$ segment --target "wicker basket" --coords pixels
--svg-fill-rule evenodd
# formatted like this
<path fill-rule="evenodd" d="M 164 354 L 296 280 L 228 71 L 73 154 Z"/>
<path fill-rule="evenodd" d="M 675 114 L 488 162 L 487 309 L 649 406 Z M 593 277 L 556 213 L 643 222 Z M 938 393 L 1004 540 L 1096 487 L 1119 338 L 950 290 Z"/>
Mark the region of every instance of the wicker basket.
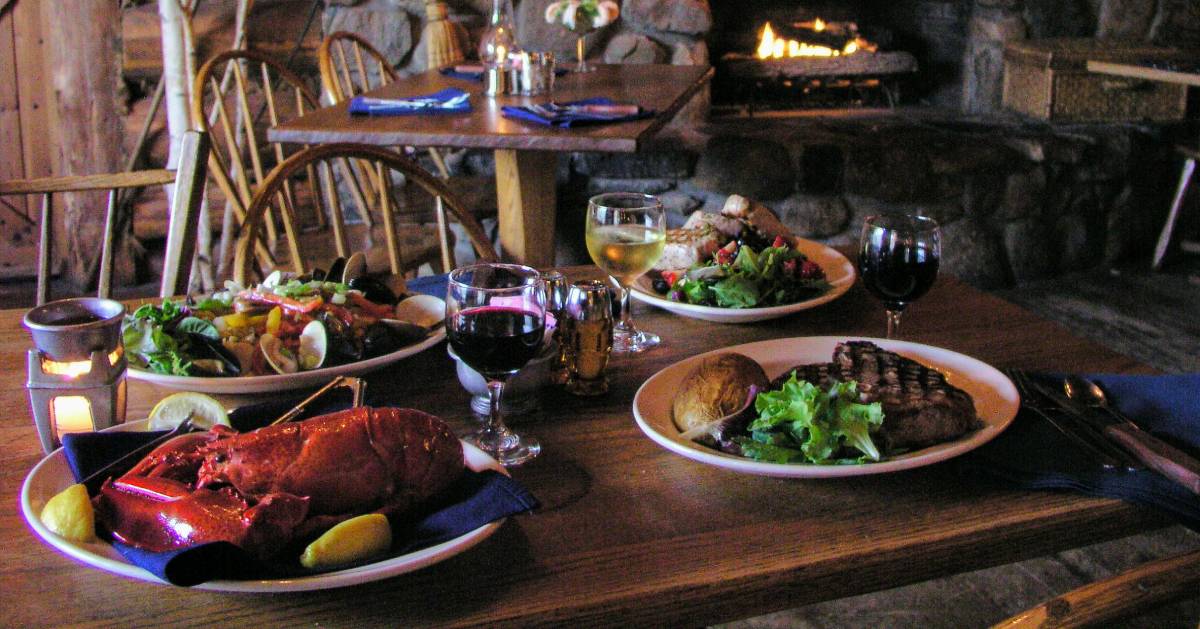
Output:
<path fill-rule="evenodd" d="M 1088 60 L 1135 63 L 1139 62 L 1177 60 L 1184 56 L 1180 51 L 1121 40 L 1090 39 L 1047 39 L 1012 42 L 1006 47 L 1003 92 L 1003 104 L 1006 108 L 1044 120 L 1071 122 L 1094 122 L 1139 120 L 1170 121 L 1183 119 L 1186 108 L 1186 86 L 1160 82 L 1126 78 L 1089 72 L 1086 67 Z"/>

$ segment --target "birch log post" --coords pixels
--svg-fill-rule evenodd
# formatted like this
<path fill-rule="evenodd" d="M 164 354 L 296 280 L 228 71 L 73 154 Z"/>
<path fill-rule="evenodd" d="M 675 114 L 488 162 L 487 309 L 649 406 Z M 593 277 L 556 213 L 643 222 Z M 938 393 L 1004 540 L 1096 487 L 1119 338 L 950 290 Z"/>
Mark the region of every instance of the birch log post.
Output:
<path fill-rule="evenodd" d="M 75 175 L 118 172 L 123 168 L 122 144 L 124 129 L 121 102 L 121 16 L 119 3 L 88 0 L 59 0 L 40 3 L 45 72 L 50 77 L 52 88 L 48 94 L 51 153 L 56 172 L 65 175 Z M 80 288 L 94 285 L 99 264 L 101 235 L 106 221 L 104 193 L 65 194 L 53 219 L 53 242 L 64 278 Z M 132 221 L 125 217 L 114 236 L 114 282 L 129 284 L 134 280 L 139 247 L 132 234 Z"/>

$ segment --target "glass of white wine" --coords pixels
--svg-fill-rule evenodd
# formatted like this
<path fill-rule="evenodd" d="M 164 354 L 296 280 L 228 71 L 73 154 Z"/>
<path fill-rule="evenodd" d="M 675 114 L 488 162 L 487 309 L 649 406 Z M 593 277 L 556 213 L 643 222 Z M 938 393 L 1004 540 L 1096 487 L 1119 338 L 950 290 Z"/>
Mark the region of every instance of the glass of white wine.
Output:
<path fill-rule="evenodd" d="M 630 306 L 630 290 L 636 280 L 652 268 L 662 255 L 665 242 L 665 216 L 661 201 L 656 196 L 638 193 L 616 192 L 594 196 L 589 201 L 585 235 L 587 248 L 593 261 L 621 286 L 620 316 L 614 327 L 613 352 L 634 353 L 643 351 L 656 345 L 661 341 L 657 335 L 636 329 L 632 318 Z"/>

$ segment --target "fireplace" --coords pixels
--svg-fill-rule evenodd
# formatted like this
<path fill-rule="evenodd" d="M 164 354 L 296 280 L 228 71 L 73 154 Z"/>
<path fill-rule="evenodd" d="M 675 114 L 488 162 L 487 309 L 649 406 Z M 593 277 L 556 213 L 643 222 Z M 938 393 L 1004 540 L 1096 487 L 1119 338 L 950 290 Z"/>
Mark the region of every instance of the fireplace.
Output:
<path fill-rule="evenodd" d="M 751 0 L 735 3 L 713 3 L 714 27 L 709 37 L 716 73 L 714 80 L 713 105 L 715 115 L 748 115 L 815 110 L 890 107 L 905 104 L 958 100 L 939 91 L 957 90 L 969 4 L 950 0 L 862 0 L 797 2 L 777 0 Z"/>

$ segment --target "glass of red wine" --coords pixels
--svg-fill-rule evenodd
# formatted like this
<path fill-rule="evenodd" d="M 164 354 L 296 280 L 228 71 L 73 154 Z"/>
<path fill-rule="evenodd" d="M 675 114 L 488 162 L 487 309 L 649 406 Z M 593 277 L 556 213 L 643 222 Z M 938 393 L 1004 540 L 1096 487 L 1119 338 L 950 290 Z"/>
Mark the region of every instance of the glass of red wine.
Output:
<path fill-rule="evenodd" d="M 538 455 L 541 446 L 536 439 L 515 434 L 505 424 L 501 415 L 500 401 L 507 380 L 538 354 L 543 342 L 545 319 L 545 293 L 539 273 L 530 267 L 511 264 L 486 263 L 455 269 L 449 276 L 446 304 L 447 335 L 452 348 L 459 357 L 487 380 L 490 402 L 489 417 L 481 429 L 463 438 L 507 466 L 519 465 Z"/>
<path fill-rule="evenodd" d="M 937 276 L 941 252 L 941 235 L 939 225 L 931 218 L 916 215 L 894 214 L 882 214 L 867 217 L 861 234 L 858 267 L 865 287 L 884 303 L 887 313 L 887 338 L 895 338 L 899 333 L 901 315 L 909 303 L 925 294 L 932 286 Z"/>

